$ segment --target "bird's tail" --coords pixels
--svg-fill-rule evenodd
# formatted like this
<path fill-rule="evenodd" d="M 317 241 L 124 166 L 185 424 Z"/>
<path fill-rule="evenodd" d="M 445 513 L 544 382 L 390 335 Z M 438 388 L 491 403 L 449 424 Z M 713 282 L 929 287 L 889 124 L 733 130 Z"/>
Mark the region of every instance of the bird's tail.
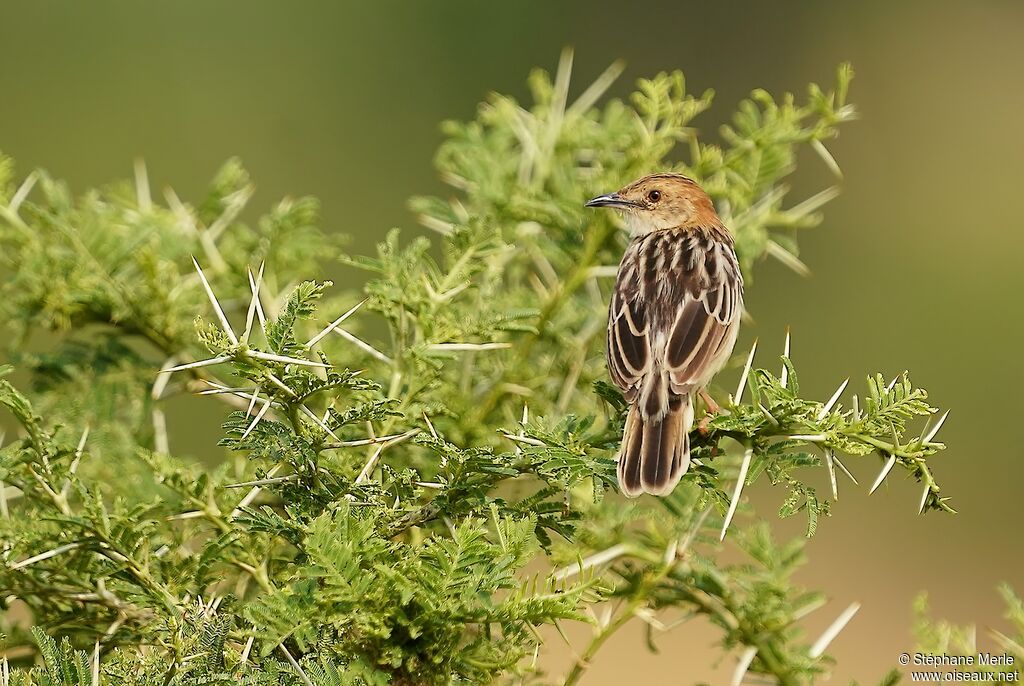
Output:
<path fill-rule="evenodd" d="M 689 433 L 693 423 L 694 413 L 691 396 L 673 394 L 663 379 L 658 388 L 646 389 L 637 403 L 631 406 L 626 422 L 618 462 L 618 479 L 621 491 L 628 497 L 637 497 L 644 492 L 661 497 L 670 494 L 687 470 L 690 462 Z"/>

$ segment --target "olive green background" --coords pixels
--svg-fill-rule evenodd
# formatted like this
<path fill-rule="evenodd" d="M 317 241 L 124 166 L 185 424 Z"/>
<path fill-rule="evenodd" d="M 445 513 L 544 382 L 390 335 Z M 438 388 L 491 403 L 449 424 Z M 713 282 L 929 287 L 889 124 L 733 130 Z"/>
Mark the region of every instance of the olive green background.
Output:
<path fill-rule="evenodd" d="M 627 59 L 628 71 L 613 92 L 625 95 L 633 79 L 667 69 L 684 68 L 691 90 L 717 89 L 716 105 L 695 124 L 710 138 L 738 100 L 755 87 L 802 92 L 808 80 L 830 84 L 835 64 L 850 59 L 858 72 L 851 93 L 863 116 L 830 146 L 846 173 L 842 196 L 826 208 L 826 222 L 802 238 L 803 256 L 815 274 L 806 280 L 771 262 L 760 266 L 748 305 L 757 323 L 745 328 L 740 347 L 759 336 L 766 365 L 780 352 L 786 326 L 794 331 L 793 355 L 808 393 L 824 399 L 846 375 L 862 393 L 864 375 L 877 369 L 891 375 L 909 367 L 937 404 L 954 410 L 940 436 L 950 447 L 934 461 L 935 471 L 961 514 L 916 516 L 919 489 L 898 475 L 869 498 L 865 492 L 880 467 L 876 457 L 848 461 L 862 486 L 841 481 L 841 500 L 808 548 L 810 562 L 799 581 L 826 590 L 833 602 L 806 619 L 809 632 L 819 632 L 852 600 L 864 608 L 834 644 L 838 677 L 873 682 L 910 646 L 911 599 L 926 589 L 938 614 L 960 622 L 977 621 L 983 646 L 986 628 L 1002 626 L 995 583 L 1009 580 L 1023 593 L 1021 402 L 1021 220 L 1024 101 L 1024 5 L 1011 2 L 714 3 L 466 2 L 1 2 L 0 7 L 0 149 L 15 157 L 22 171 L 39 166 L 69 180 L 76 191 L 130 174 L 133 158 L 145 157 L 155 187 L 172 184 L 183 198 L 196 198 L 222 160 L 240 155 L 259 184 L 254 206 L 262 210 L 285 194 L 313 194 L 323 199 L 325 228 L 353 235 L 351 250 L 365 253 L 393 225 L 420 232 L 404 205 L 408 195 L 444 191 L 431 166 L 442 118 L 472 118 L 476 103 L 492 89 L 525 97 L 525 77 L 532 66 L 554 67 L 561 47 L 574 45 L 579 89 L 615 58 Z M 712 632 L 700 622 L 662 637 L 659 657 L 647 654 L 639 631 L 627 631 L 611 642 L 583 682 L 597 686 L 632 676 L 666 683 L 725 682 L 735 656 L 713 665 Z M 807 153 L 793 182 L 795 201 L 833 182 L 821 160 Z M 754 490 L 759 511 L 772 519 L 783 494 L 764 484 Z M 560 670 L 570 655 L 556 637 L 549 647 L 553 667 Z M 351 284 L 359 275 L 334 265 L 326 276 Z M 776 524 L 780 535 L 799 535 L 799 522 Z M 195 415 L 211 413 L 196 399 Z"/>

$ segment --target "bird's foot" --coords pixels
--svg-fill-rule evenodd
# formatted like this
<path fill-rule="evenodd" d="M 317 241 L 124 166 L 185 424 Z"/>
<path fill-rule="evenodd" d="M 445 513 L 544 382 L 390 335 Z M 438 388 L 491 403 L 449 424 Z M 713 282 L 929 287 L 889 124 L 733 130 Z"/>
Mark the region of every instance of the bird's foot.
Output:
<path fill-rule="evenodd" d="M 706 437 L 709 433 L 708 424 L 714 416 L 721 412 L 721 407 L 707 394 L 705 390 L 701 389 L 698 393 L 706 406 L 707 411 L 698 424 L 697 428 L 700 435 Z"/>
<path fill-rule="evenodd" d="M 702 437 L 707 437 L 709 434 L 709 429 L 708 425 L 713 415 L 707 414 L 698 422 L 697 429 L 699 433 Z"/>
<path fill-rule="evenodd" d="M 698 393 L 705 404 L 708 412 L 713 415 L 720 413 L 722 408 L 707 394 L 706 390 L 702 389 Z"/>

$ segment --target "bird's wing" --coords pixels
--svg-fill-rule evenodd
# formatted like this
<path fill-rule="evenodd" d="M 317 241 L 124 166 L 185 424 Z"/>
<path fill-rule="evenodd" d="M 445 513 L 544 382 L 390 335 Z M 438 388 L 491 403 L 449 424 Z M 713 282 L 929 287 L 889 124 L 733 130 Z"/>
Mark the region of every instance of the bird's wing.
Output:
<path fill-rule="evenodd" d="M 669 372 L 673 392 L 686 393 L 703 384 L 724 353 L 742 311 L 742 277 L 731 246 L 715 240 L 696 240 L 690 237 L 656 237 L 665 256 L 660 269 L 648 269 L 653 241 L 638 240 L 629 249 L 620 268 L 610 305 L 607 339 L 607 354 L 610 376 L 629 401 L 633 401 L 649 371 L 656 366 Z"/>
<path fill-rule="evenodd" d="M 694 269 L 682 272 L 679 284 L 676 315 L 668 332 L 664 352 L 664 365 L 670 375 L 674 392 L 687 392 L 704 384 L 722 362 L 722 356 L 730 353 L 724 348 L 733 342 L 735 326 L 739 323 L 742 307 L 742 278 L 731 247 L 721 243 L 710 243 L 696 263 Z"/>
<path fill-rule="evenodd" d="M 649 328 L 647 313 L 636 286 L 621 270 L 619 276 L 609 309 L 609 321 L 607 335 L 607 357 L 610 376 L 615 384 L 623 391 L 627 401 L 633 401 L 638 386 L 644 377 L 651 362 L 651 355 L 648 332 Z"/>

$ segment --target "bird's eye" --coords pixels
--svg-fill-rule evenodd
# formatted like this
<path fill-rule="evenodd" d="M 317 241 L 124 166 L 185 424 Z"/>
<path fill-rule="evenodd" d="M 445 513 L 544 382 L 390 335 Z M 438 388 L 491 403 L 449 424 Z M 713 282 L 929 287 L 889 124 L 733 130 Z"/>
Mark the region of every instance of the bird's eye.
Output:
<path fill-rule="evenodd" d="M 653 203 L 655 203 L 659 201 L 661 197 L 660 191 L 656 190 L 651 190 L 647 195 L 648 200 Z"/>

